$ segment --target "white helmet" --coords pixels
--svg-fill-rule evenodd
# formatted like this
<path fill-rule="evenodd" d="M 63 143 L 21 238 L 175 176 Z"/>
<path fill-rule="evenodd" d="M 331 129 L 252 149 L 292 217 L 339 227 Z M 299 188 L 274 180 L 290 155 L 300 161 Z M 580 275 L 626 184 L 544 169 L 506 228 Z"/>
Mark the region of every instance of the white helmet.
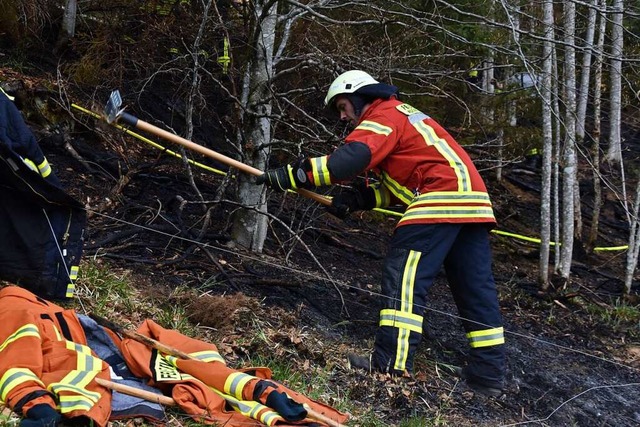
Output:
<path fill-rule="evenodd" d="M 356 92 L 360 88 L 365 86 L 380 83 L 366 72 L 359 70 L 352 70 L 344 73 L 337 77 L 330 86 L 324 101 L 325 106 L 331 106 L 336 96 L 340 94 L 348 94 Z"/>

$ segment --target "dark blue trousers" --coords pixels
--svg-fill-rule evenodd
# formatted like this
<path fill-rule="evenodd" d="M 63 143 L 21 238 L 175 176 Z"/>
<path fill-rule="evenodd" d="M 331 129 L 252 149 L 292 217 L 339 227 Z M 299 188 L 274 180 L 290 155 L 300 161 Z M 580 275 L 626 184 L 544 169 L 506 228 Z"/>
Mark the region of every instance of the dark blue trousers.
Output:
<path fill-rule="evenodd" d="M 466 373 L 468 378 L 491 386 L 502 387 L 504 380 L 505 363 L 504 336 L 495 283 L 492 272 L 492 259 L 489 238 L 489 230 L 486 224 L 451 224 L 445 223 L 401 226 L 396 229 L 384 264 L 382 291 L 385 296 L 380 314 L 380 323 L 376 335 L 373 362 L 381 371 L 395 373 L 412 372 L 414 354 L 422 336 L 423 318 L 429 290 L 443 265 L 445 270 L 450 288 L 469 341 L 470 349 Z"/>

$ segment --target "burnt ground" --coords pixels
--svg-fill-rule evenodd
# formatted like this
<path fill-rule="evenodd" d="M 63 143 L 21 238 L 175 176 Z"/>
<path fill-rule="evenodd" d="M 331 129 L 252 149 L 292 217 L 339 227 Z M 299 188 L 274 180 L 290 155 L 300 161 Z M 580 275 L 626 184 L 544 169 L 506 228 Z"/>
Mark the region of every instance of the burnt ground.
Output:
<path fill-rule="evenodd" d="M 509 392 L 498 400 L 475 395 L 451 374 L 450 366 L 463 364 L 467 343 L 443 274 L 431 290 L 424 340 L 418 351 L 414 378 L 392 378 L 346 369 L 345 357 L 348 352 L 366 353 L 371 347 L 377 320 L 377 306 L 382 260 L 395 220 L 378 213 L 360 213 L 342 221 L 326 213 L 324 209 L 296 195 L 271 194 L 269 210 L 283 222 L 273 221 L 263 255 L 251 254 L 229 246 L 228 228 L 231 214 L 238 207 L 226 202 L 210 203 L 211 224 L 201 233 L 204 211 L 198 201 L 179 161 L 76 112 L 74 126 L 51 130 L 31 121 L 42 147 L 67 189 L 87 206 L 89 216 L 84 259 L 103 264 L 112 270 L 127 271 L 143 293 L 156 297 L 160 304 L 177 304 L 171 290 L 184 285 L 199 289 L 204 297 L 188 303 L 192 321 L 216 331 L 215 341 L 231 363 L 240 367 L 250 354 L 259 353 L 287 359 L 301 373 L 311 376 L 314 368 L 327 372 L 336 398 L 347 396 L 360 411 L 348 425 L 361 426 L 358 415 L 374 413 L 382 425 L 396 425 L 414 416 L 424 416 L 431 425 L 462 426 L 640 426 L 640 334 L 637 299 L 625 303 L 637 317 L 622 318 L 622 276 L 624 257 L 623 252 L 605 252 L 589 255 L 578 250 L 571 283 L 555 282 L 548 294 L 539 294 L 536 280 L 538 253 L 534 244 L 493 234 L 494 267 L 507 336 Z M 501 230 L 535 237 L 539 215 L 536 173 L 511 167 L 500 184 L 487 177 Z M 626 244 L 624 218 L 616 205 L 609 200 L 603 214 L 600 247 Z M 195 168 L 193 177 L 205 201 L 214 201 L 223 178 Z M 240 339 L 253 331 L 245 317 L 225 311 L 230 305 L 258 315 L 270 344 Z M 307 247 L 297 243 L 282 223 L 298 233 Z M 640 286 L 635 282 L 632 294 L 637 295 Z"/>

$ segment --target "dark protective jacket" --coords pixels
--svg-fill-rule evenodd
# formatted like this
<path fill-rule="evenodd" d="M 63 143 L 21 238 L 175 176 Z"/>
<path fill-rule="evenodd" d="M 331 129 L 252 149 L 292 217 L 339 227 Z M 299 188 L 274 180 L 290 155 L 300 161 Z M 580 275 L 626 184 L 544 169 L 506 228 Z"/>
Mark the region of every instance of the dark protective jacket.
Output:
<path fill-rule="evenodd" d="M 82 251 L 86 215 L 82 205 L 64 191 L 41 151 L 33 135 L 24 122 L 20 113 L 4 93 L 0 94 L 0 278 L 28 289 L 42 297 L 50 299 L 72 298 L 74 291 L 74 280 L 77 275 Z"/>

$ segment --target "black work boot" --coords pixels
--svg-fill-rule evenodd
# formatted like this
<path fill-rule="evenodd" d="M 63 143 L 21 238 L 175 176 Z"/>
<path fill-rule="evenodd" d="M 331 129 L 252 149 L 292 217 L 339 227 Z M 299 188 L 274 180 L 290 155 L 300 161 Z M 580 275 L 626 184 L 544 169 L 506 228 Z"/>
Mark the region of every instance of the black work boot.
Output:
<path fill-rule="evenodd" d="M 458 376 L 465 380 L 465 382 L 470 389 L 485 396 L 490 397 L 498 398 L 504 396 L 505 392 L 502 386 L 493 382 L 489 382 L 483 381 L 469 374 L 467 368 L 454 367 L 454 373 Z"/>
<path fill-rule="evenodd" d="M 362 356 L 352 353 L 347 354 L 348 363 L 348 367 L 353 368 L 362 369 L 371 372 L 372 370 L 371 355 L 366 356 Z"/>

